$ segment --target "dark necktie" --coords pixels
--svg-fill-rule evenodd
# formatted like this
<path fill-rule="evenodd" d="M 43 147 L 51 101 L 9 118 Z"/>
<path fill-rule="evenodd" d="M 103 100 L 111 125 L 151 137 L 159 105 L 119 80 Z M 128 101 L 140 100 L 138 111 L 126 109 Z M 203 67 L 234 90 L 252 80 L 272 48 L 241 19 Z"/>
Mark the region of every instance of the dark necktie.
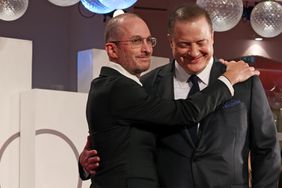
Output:
<path fill-rule="evenodd" d="M 196 75 L 191 75 L 189 79 L 188 78 L 188 82 L 191 82 L 192 84 L 192 86 L 189 92 L 188 97 L 191 96 L 197 92 L 200 91 L 198 81 L 199 83 L 199 77 Z M 196 146 L 198 144 L 198 140 L 197 131 L 198 123 L 193 123 L 195 124 L 190 124 L 188 128 L 188 130 L 191 136 L 192 140 Z"/>

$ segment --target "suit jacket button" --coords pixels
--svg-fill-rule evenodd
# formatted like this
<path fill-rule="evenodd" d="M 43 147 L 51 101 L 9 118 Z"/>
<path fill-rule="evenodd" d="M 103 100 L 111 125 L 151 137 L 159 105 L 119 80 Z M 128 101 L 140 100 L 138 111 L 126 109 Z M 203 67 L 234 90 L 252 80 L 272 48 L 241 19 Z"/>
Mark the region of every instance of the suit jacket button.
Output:
<path fill-rule="evenodd" d="M 199 159 L 195 156 L 195 155 L 194 153 L 192 156 L 192 161 L 195 162 Z"/>

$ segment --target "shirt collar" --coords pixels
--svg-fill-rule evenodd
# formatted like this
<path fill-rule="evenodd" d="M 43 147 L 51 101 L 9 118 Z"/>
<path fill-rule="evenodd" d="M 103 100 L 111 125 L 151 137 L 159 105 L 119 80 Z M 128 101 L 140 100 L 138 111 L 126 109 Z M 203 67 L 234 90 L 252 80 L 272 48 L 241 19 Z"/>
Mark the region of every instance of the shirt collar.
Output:
<path fill-rule="evenodd" d="M 200 78 L 201 82 L 205 84 L 206 85 L 208 85 L 210 76 L 210 73 L 214 59 L 213 56 L 209 61 L 207 66 L 204 68 L 205 69 L 196 75 Z M 191 75 L 184 70 L 177 62 L 175 59 L 175 78 L 181 82 L 186 82 Z"/>
<path fill-rule="evenodd" d="M 110 62 L 106 65 L 109 67 L 117 71 L 128 78 L 131 79 L 137 83 L 142 86 L 142 84 L 138 78 L 134 75 L 130 74 L 127 70 L 123 68 L 120 64 L 112 62 Z"/>

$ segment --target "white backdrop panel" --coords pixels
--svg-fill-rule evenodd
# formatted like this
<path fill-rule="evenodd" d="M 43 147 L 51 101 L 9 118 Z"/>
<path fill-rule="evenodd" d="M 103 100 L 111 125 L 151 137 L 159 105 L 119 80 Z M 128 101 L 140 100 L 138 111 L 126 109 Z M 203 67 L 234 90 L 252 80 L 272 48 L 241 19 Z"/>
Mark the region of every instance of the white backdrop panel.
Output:
<path fill-rule="evenodd" d="M 77 158 L 85 144 L 88 133 L 85 111 L 86 107 L 87 94 L 83 93 L 79 93 L 59 91 L 32 89 L 34 90 L 21 93 L 21 123 L 22 139 L 21 143 L 25 148 L 26 153 L 22 155 L 24 162 L 31 165 L 25 165 L 21 175 L 30 180 L 25 186 L 31 188 L 89 188 L 90 181 L 83 182 L 79 179 Z M 33 154 L 34 157 L 23 157 L 28 156 Z M 30 175 L 34 175 L 33 181 Z"/>
<path fill-rule="evenodd" d="M 15 39 L 0 37 L 0 87 L 0 128 L 0 184 L 1 188 L 19 188 L 20 181 L 19 172 L 19 150 L 19 101 L 19 92 L 25 90 L 31 89 L 32 53 L 32 43 L 31 41 Z"/>

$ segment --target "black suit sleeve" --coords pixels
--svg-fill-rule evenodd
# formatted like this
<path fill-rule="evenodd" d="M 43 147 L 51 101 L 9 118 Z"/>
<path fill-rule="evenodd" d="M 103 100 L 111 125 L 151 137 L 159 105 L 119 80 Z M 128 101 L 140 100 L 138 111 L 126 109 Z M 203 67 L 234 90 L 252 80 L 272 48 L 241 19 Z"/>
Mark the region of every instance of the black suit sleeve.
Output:
<path fill-rule="evenodd" d="M 131 80 L 123 78 L 119 80 L 112 89 L 110 98 L 111 112 L 114 116 L 127 120 L 134 121 L 168 125 L 176 125 L 174 124 L 183 125 L 198 122 L 211 112 L 215 110 L 218 105 L 231 98 L 230 92 L 226 85 L 222 81 L 218 80 L 213 84 L 195 95 L 191 98 L 184 100 L 168 100 L 152 97 L 148 95 L 143 87 Z"/>
<path fill-rule="evenodd" d="M 79 175 L 82 181 L 83 180 L 89 180 L 90 179 L 90 175 L 88 174 L 86 175 L 82 166 L 78 160 L 78 165 Z"/>
<path fill-rule="evenodd" d="M 280 151 L 278 141 L 276 135 L 276 127 L 274 122 L 272 113 L 260 81 L 259 81 L 258 77 L 254 77 L 252 88 L 251 105 L 251 152 L 253 188 L 276 188 L 279 175 L 280 171 Z"/>

